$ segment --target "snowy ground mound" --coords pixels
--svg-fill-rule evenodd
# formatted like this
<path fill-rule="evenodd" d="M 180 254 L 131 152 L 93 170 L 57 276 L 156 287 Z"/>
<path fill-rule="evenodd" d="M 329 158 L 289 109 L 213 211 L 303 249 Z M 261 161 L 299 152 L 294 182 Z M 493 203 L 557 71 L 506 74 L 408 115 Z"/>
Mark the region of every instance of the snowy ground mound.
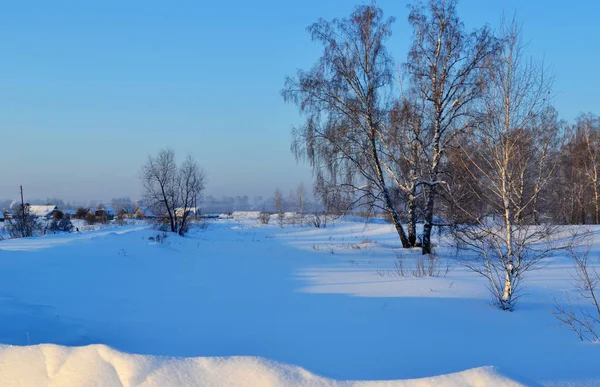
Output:
<path fill-rule="evenodd" d="M 256 357 L 202 358 L 174 358 L 126 354 L 102 345 L 93 345 L 82 347 L 67 347 L 45 344 L 28 347 L 16 347 L 8 346 L 0 347 L 0 384 L 5 387 L 14 386 L 146 386 L 265 386 L 404 386 L 408 387 L 431 386 L 448 387 L 487 386 L 520 386 L 523 385 L 503 376 L 490 367 L 484 367 L 453 374 L 431 378 L 400 381 L 378 382 L 341 382 L 317 376 L 299 367 L 286 365 Z"/>

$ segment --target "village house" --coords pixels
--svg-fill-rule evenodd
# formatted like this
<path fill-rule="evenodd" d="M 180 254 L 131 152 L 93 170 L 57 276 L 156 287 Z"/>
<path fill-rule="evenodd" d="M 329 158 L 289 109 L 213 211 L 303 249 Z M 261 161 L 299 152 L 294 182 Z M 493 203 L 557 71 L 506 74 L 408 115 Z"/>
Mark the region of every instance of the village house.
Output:
<path fill-rule="evenodd" d="M 36 217 L 46 219 L 50 219 L 54 213 L 59 208 L 55 205 L 29 205 L 28 208 L 29 213 L 35 216 Z"/>
<path fill-rule="evenodd" d="M 128 218 L 130 217 L 130 213 L 129 213 L 128 209 L 124 208 L 122 208 L 117 212 L 116 216 L 121 219 Z"/>
<path fill-rule="evenodd" d="M 149 208 L 140 206 L 141 207 L 137 207 L 133 214 L 134 217 L 138 219 L 153 218 L 157 218 L 157 217 Z"/>
<path fill-rule="evenodd" d="M 195 217 L 198 210 L 197 208 L 190 207 L 186 209 L 182 208 L 176 208 L 175 211 L 175 216 L 178 217 L 183 217 L 187 212 L 187 216 L 191 217 Z"/>
<path fill-rule="evenodd" d="M 115 215 L 115 212 L 112 207 L 93 207 L 88 209 L 86 217 L 95 217 L 96 221 L 103 222 L 107 222 L 113 219 Z"/>

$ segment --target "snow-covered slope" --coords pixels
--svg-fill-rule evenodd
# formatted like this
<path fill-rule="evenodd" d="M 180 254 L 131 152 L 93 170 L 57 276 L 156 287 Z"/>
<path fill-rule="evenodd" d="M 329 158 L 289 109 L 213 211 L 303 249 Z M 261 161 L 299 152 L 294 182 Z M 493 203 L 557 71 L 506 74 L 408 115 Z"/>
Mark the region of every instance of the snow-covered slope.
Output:
<path fill-rule="evenodd" d="M 301 368 L 254 357 L 204 358 L 172 358 L 126 354 L 102 345 L 94 345 L 83 347 L 65 347 L 47 344 L 28 347 L 0 347 L 0 383 L 3 387 L 22 386 L 101 386 L 105 387 L 118 386 L 129 387 L 137 386 L 152 387 L 209 386 L 256 387 L 307 386 L 383 386 L 414 387 L 428 386 L 449 387 L 490 386 L 520 386 L 523 385 L 499 374 L 492 367 L 485 367 L 448 375 L 423 379 L 381 382 L 341 382 L 317 376 Z"/>

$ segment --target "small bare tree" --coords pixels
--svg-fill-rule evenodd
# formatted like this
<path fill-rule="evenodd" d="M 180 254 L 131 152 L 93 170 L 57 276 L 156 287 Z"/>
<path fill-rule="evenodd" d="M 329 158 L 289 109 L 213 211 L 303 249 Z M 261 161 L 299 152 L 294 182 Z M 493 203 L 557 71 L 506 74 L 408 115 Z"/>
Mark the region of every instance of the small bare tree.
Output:
<path fill-rule="evenodd" d="M 203 172 L 192 157 L 188 156 L 181 165 L 177 166 L 174 152 L 170 150 L 162 150 L 155 156 L 149 156 L 147 163 L 142 167 L 141 176 L 145 192 L 144 197 L 147 203 L 161 215 L 161 220 L 166 222 L 171 232 L 175 232 L 181 235 L 187 233 L 189 214 L 198 210 L 194 207 L 200 197 L 205 187 L 205 177 Z"/>
<path fill-rule="evenodd" d="M 21 203 L 14 213 L 13 217 L 8 219 L 4 228 L 9 234 L 11 238 L 24 238 L 33 236 L 42 231 L 42 226 L 37 217 L 30 212 L 30 205 L 24 201 L 23 187 L 21 184 L 20 189 Z"/>
<path fill-rule="evenodd" d="M 270 220 L 271 214 L 265 211 L 261 211 L 259 214 L 258 218 L 260 223 L 264 225 L 268 225 Z"/>
<path fill-rule="evenodd" d="M 307 220 L 307 223 L 311 226 L 315 228 L 325 228 L 327 227 L 328 219 L 327 213 L 324 211 L 321 212 L 317 211 L 315 213 L 310 215 Z"/>
<path fill-rule="evenodd" d="M 582 341 L 600 342 L 600 289 L 597 287 L 600 282 L 600 275 L 594 267 L 589 257 L 590 253 L 591 243 L 585 252 L 579 252 L 575 249 L 569 249 L 575 268 L 576 289 L 582 299 L 587 300 L 589 304 L 579 308 L 575 308 L 571 302 L 565 307 L 557 302 L 555 302 L 553 313 L 555 317 L 565 325 L 572 329 Z"/>
<path fill-rule="evenodd" d="M 284 220 L 285 216 L 284 209 L 284 202 L 283 193 L 278 189 L 276 189 L 273 196 L 275 208 L 277 214 L 278 220 L 280 227 L 284 227 Z"/>
<path fill-rule="evenodd" d="M 303 183 L 301 183 L 297 188 L 295 197 L 297 201 L 297 206 L 298 214 L 303 217 L 305 204 L 306 196 L 306 191 Z"/>
<path fill-rule="evenodd" d="M 552 84 L 545 74 L 543 66 L 523 59 L 523 47 L 520 42 L 520 25 L 514 21 L 502 29 L 502 45 L 496 59 L 490 62 L 485 72 L 487 80 L 481 100 L 481 117 L 470 141 L 459 144 L 463 169 L 470 177 L 470 187 L 474 195 L 482 205 L 480 211 L 475 212 L 457 203 L 465 223 L 454 226 L 453 231 L 461 246 L 475 253 L 477 259 L 464 261 L 467 267 L 487 278 L 489 288 L 501 310 L 512 310 L 518 297 L 518 289 L 526 273 L 555 251 L 567 248 L 573 241 L 558 244 L 555 238 L 559 228 L 549 224 L 535 225 L 524 216 L 533 209 L 545 187 L 550 181 L 558 161 L 550 157 L 547 144 L 555 141 L 558 132 L 546 132 L 544 128 L 535 124 L 535 119 L 544 111 Z"/>
<path fill-rule="evenodd" d="M 42 226 L 37 217 L 30 212 L 28 203 L 20 204 L 12 217 L 6 220 L 5 230 L 8 232 L 11 238 L 21 238 L 32 237 L 42 232 Z"/>

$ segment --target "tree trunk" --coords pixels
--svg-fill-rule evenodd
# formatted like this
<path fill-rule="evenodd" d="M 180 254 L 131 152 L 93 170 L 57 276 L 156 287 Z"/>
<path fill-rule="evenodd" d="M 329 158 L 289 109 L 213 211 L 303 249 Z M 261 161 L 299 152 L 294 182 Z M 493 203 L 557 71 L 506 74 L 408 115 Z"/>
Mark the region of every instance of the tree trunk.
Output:
<path fill-rule="evenodd" d="M 370 140 L 371 144 L 371 150 L 373 157 L 377 175 L 377 179 L 382 189 L 384 196 L 386 206 L 391 216 L 396 230 L 400 238 L 401 242 L 403 248 L 410 248 L 411 246 L 404 230 L 392 199 L 386 184 L 379 158 L 375 136 L 375 129 L 372 127 Z"/>
<path fill-rule="evenodd" d="M 513 290 L 512 281 L 512 273 L 513 267 L 510 263 L 505 272 L 505 281 L 503 297 L 502 296 L 503 306 L 502 304 L 503 309 L 511 309 L 511 302 Z"/>
<path fill-rule="evenodd" d="M 414 195 L 414 188 L 413 191 L 409 194 L 407 206 L 408 208 L 408 215 L 407 213 L 408 221 L 407 229 L 408 233 L 408 242 L 412 247 L 416 246 L 416 239 L 417 241 L 416 232 L 416 195 Z"/>
<path fill-rule="evenodd" d="M 411 248 L 412 246 L 410 243 L 402 226 L 401 221 L 395 209 L 392 209 L 391 213 L 394 226 L 400 238 L 401 242 L 403 248 Z"/>
<path fill-rule="evenodd" d="M 600 224 L 600 194 L 598 185 L 597 180 L 593 180 L 594 186 L 594 200 L 595 220 L 595 224 Z"/>
<path fill-rule="evenodd" d="M 426 205 L 425 210 L 424 222 L 422 242 L 422 253 L 423 255 L 432 253 L 431 240 L 431 234 L 433 226 L 433 217 L 435 198 L 435 187 L 430 185 L 428 192 Z"/>

